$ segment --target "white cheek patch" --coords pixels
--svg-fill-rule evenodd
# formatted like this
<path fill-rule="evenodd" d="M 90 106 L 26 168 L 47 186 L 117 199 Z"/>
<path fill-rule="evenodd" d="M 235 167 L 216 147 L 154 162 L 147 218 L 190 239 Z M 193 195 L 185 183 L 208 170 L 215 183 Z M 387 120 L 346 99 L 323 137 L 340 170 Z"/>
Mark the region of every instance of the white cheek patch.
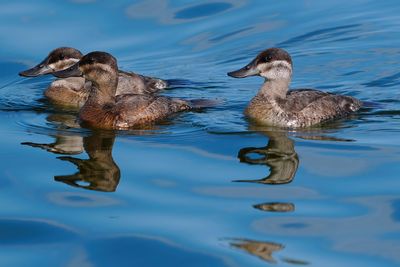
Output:
<path fill-rule="evenodd" d="M 260 76 L 264 77 L 271 80 L 276 79 L 289 79 L 291 76 L 292 72 L 292 68 L 290 64 L 286 61 L 282 60 L 277 60 L 270 63 L 263 63 L 258 65 L 258 69 L 259 69 L 261 73 Z"/>
<path fill-rule="evenodd" d="M 79 61 L 79 59 L 71 58 L 67 59 L 66 59 L 58 61 L 54 63 L 48 65 L 48 67 L 52 69 L 53 71 L 57 71 L 67 69 L 69 67 L 70 67 Z"/>

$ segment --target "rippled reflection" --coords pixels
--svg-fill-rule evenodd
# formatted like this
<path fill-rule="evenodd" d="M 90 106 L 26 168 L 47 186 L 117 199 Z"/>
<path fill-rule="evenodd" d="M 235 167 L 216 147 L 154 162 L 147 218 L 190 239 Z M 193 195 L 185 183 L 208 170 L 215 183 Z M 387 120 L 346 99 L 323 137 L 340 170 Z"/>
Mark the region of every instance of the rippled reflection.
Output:
<path fill-rule="evenodd" d="M 302 237 L 305 242 L 315 242 L 316 239 L 323 239 L 328 241 L 333 250 L 348 253 L 357 253 L 368 257 L 373 255 L 399 262 L 400 258 L 398 251 L 400 247 L 400 243 L 397 237 L 400 230 L 400 225 L 395 215 L 398 211 L 399 207 L 392 205 L 398 201 L 397 197 L 380 196 L 375 195 L 366 197 L 353 197 L 342 200 L 345 206 L 353 206 L 353 213 L 343 217 L 337 215 L 333 217 L 320 215 L 303 217 L 292 214 L 289 216 L 264 218 L 253 222 L 253 225 L 260 234 L 271 235 L 279 232 L 284 236 L 294 238 Z M 354 205 L 364 208 L 354 213 Z M 383 264 L 375 266 L 396 266 Z M 392 233 L 388 235 L 388 229 Z M 394 238 L 389 238 L 393 234 Z"/>
<path fill-rule="evenodd" d="M 270 263 L 276 263 L 276 261 L 273 257 L 273 253 L 274 253 L 283 249 L 285 248 L 282 244 L 271 242 L 262 242 L 253 240 L 245 239 L 236 239 L 229 244 L 233 247 L 243 250 L 248 253 L 258 257 L 261 259 Z"/>
<path fill-rule="evenodd" d="M 253 165 L 265 165 L 269 167 L 270 173 L 264 178 L 252 180 L 238 180 L 238 182 L 252 182 L 266 184 L 283 184 L 290 183 L 294 178 L 299 165 L 299 159 L 294 147 L 294 141 L 287 137 L 287 133 L 283 131 L 266 131 L 262 133 L 269 138 L 267 146 L 263 147 L 250 147 L 242 148 L 238 153 L 238 158 L 242 162 Z M 252 155 L 257 155 L 260 157 L 252 157 Z"/>
<path fill-rule="evenodd" d="M 292 203 L 274 202 L 268 202 L 270 203 L 265 203 L 259 204 L 252 206 L 255 208 L 263 211 L 274 212 L 293 212 L 295 209 L 295 205 Z"/>
<path fill-rule="evenodd" d="M 261 241 L 246 239 L 233 239 L 230 241 L 230 245 L 235 248 L 240 249 L 266 262 L 275 264 L 279 262 L 274 258 L 274 254 L 283 250 L 286 247 L 282 244 L 273 242 Z M 307 265 L 311 263 L 303 260 L 295 259 L 287 257 L 281 257 L 280 261 L 283 262 L 288 263 L 292 265 Z"/>
<path fill-rule="evenodd" d="M 21 144 L 43 149 L 49 152 L 59 154 L 68 154 L 73 155 L 82 153 L 84 151 L 83 144 L 83 138 L 81 134 L 67 133 L 62 133 L 61 131 L 71 128 L 78 128 L 79 126 L 76 120 L 76 116 L 69 114 L 52 114 L 47 117 L 47 121 L 55 127 L 56 134 L 50 135 L 56 140 L 52 143 L 42 143 L 24 142 Z"/>
<path fill-rule="evenodd" d="M 90 159 L 82 159 L 69 156 L 65 156 L 59 157 L 59 159 L 72 163 L 79 169 L 77 173 L 70 175 L 59 175 L 54 177 L 54 179 L 72 186 L 93 190 L 111 192 L 115 191 L 118 185 L 120 178 L 120 169 L 114 161 L 112 155 L 112 149 L 114 142 L 115 134 L 111 133 L 93 133 L 93 135 L 83 138 L 83 142 L 84 148 Z"/>
<path fill-rule="evenodd" d="M 57 158 L 63 161 L 70 162 L 79 169 L 76 173 L 68 175 L 58 175 L 53 178 L 57 181 L 65 183 L 72 186 L 86 189 L 109 192 L 115 191 L 118 185 L 120 178 L 120 169 L 114 161 L 112 155 L 112 149 L 115 138 L 115 133 L 111 131 L 105 131 L 93 132 L 88 136 L 84 136 L 77 134 L 66 133 L 61 131 L 63 129 L 79 127 L 76 121 L 76 116 L 68 114 L 52 114 L 46 118 L 51 123 L 60 131 L 52 136 L 56 139 L 53 143 L 42 143 L 24 142 L 21 144 L 43 149 L 49 152 L 57 154 L 72 155 L 81 154 L 84 150 L 88 155 L 89 159 L 84 159 L 68 156 L 61 156 Z"/>
<path fill-rule="evenodd" d="M 162 22 L 163 24 L 180 23 L 192 20 L 205 18 L 219 14 L 231 9 L 236 6 L 242 5 L 243 3 L 237 0 L 228 0 L 217 2 L 202 3 L 189 5 L 179 8 L 175 8 L 174 5 L 164 0 L 149 0 L 145 1 L 140 1 L 130 6 L 125 10 L 128 17 L 133 19 L 144 18 L 153 18 Z M 162 10 L 162 12 L 154 12 L 154 10 Z"/>
<path fill-rule="evenodd" d="M 289 133 L 295 135 L 296 138 L 312 141 L 348 142 L 352 142 L 355 140 L 327 135 L 328 131 L 335 131 L 345 126 L 339 121 L 328 124 L 324 126 L 300 130 L 291 133 L 283 129 L 271 127 L 261 127 L 253 125 L 249 129 L 258 132 L 268 138 L 268 142 L 266 146 L 262 147 L 245 147 L 239 150 L 238 155 L 240 162 L 252 165 L 264 165 L 269 168 L 269 172 L 266 177 L 259 179 L 245 179 L 235 180 L 235 182 L 245 182 L 267 184 L 288 184 L 294 179 L 300 163 L 298 154 L 295 149 L 295 141 L 291 138 L 288 137 Z"/>

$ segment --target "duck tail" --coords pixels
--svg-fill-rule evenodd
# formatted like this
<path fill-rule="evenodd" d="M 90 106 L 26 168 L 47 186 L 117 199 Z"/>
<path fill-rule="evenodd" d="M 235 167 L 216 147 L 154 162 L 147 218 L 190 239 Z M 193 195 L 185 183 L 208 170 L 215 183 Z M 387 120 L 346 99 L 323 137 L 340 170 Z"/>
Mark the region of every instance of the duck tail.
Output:
<path fill-rule="evenodd" d="M 154 88 L 160 90 L 165 89 L 169 87 L 169 83 L 166 81 L 156 77 L 149 77 L 140 75 L 145 82 L 146 86 L 150 88 Z"/>
<path fill-rule="evenodd" d="M 154 78 L 153 83 L 152 81 L 152 85 L 156 88 L 161 90 L 164 89 L 168 88 L 169 86 L 168 82 L 164 80 L 158 78 Z"/>
<path fill-rule="evenodd" d="M 222 101 L 207 99 L 191 99 L 193 100 L 188 100 L 188 102 L 191 108 L 193 109 L 197 109 L 210 108 L 218 106 L 221 102 Z"/>

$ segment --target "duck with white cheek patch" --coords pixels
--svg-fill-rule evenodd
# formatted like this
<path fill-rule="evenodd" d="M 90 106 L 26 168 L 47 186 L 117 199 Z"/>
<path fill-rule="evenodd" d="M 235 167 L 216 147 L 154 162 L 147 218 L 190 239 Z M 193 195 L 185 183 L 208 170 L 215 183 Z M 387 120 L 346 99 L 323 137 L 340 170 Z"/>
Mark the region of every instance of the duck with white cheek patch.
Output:
<path fill-rule="evenodd" d="M 86 83 L 84 78 L 80 77 L 70 77 L 62 79 L 58 79 L 52 82 L 46 90 L 44 94 L 49 100 L 56 104 L 75 107 L 81 107 L 86 101 L 89 95 L 90 87 L 90 82 Z M 62 47 L 52 50 L 47 57 L 39 64 L 32 68 L 19 73 L 20 76 L 29 77 L 35 77 L 47 74 L 51 74 L 55 72 L 67 69 L 79 61 L 83 55 L 79 50 L 69 47 Z M 152 94 L 157 93 L 168 86 L 167 82 L 157 78 L 144 76 L 131 72 L 120 71 L 118 75 L 119 79 L 116 95 L 131 94 Z"/>
<path fill-rule="evenodd" d="M 312 89 L 305 89 L 289 90 L 289 85 L 291 81 L 292 71 L 292 61 L 290 56 L 285 50 L 278 48 L 269 48 L 259 54 L 256 58 L 243 68 L 233 72 L 229 72 L 228 75 L 235 78 L 241 78 L 258 75 L 265 78 L 265 81 L 258 93 L 251 101 L 245 111 L 245 116 L 259 124 L 291 128 L 307 127 L 322 123 L 334 119 L 344 117 L 359 110 L 362 105 L 361 101 L 353 97 L 333 94 Z"/>

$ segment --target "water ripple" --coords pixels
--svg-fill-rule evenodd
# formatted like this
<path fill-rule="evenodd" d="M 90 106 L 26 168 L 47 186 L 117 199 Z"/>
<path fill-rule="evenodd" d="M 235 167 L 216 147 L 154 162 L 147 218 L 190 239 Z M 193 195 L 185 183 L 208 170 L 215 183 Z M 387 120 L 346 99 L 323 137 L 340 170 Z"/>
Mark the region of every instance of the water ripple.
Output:
<path fill-rule="evenodd" d="M 400 85 L 400 72 L 387 76 L 362 84 L 368 87 L 389 87 L 396 86 Z"/>
<path fill-rule="evenodd" d="M 348 25 L 338 26 L 316 30 L 294 37 L 282 42 L 278 43 L 277 46 L 285 47 L 294 45 L 300 43 L 318 41 L 333 39 L 332 41 L 337 41 L 338 36 L 342 36 L 349 33 L 356 32 L 360 28 L 361 24 L 352 24 Z"/>
<path fill-rule="evenodd" d="M 174 17 L 177 19 L 191 19 L 209 16 L 217 14 L 227 10 L 231 8 L 233 5 L 229 3 L 221 2 L 213 2 L 215 3 L 211 3 L 201 4 L 185 8 L 180 10 L 176 12 Z"/>

